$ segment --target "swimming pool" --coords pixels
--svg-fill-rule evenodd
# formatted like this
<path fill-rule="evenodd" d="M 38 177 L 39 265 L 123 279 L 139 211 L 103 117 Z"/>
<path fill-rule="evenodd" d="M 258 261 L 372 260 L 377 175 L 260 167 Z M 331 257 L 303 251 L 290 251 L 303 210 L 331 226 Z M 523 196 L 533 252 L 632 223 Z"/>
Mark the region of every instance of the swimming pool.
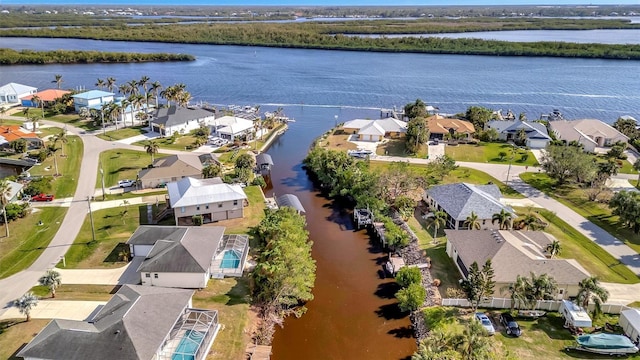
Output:
<path fill-rule="evenodd" d="M 223 257 L 220 267 L 222 269 L 237 269 L 240 265 L 240 258 L 234 251 L 230 250 L 226 250 Z"/>
<path fill-rule="evenodd" d="M 202 342 L 204 337 L 204 333 L 198 331 L 192 330 L 187 330 L 184 337 L 181 340 L 172 357 L 172 360 L 194 360 L 196 351 Z"/>

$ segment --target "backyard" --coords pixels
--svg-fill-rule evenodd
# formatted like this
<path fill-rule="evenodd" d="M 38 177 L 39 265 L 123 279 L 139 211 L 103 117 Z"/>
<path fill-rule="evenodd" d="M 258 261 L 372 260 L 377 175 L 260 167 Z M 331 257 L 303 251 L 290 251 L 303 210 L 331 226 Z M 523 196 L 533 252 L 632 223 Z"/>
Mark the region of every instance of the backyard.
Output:
<path fill-rule="evenodd" d="M 136 179 L 138 172 L 151 164 L 151 156 L 143 151 L 120 149 L 107 150 L 100 154 L 100 165 L 104 172 L 104 177 L 105 187 L 109 187 L 117 185 L 119 179 Z M 99 167 L 96 182 L 96 188 L 101 188 L 101 176 Z M 164 154 L 154 154 L 155 159 L 168 156 Z"/>
<path fill-rule="evenodd" d="M 15 357 L 15 354 L 48 324 L 51 320 L 39 319 L 33 319 L 29 322 L 25 322 L 24 319 L 10 319 L 6 320 L 0 320 L 0 359 L 18 360 L 23 358 Z"/>
<path fill-rule="evenodd" d="M 210 225 L 219 226 L 225 226 L 225 234 L 243 234 L 247 233 L 249 228 L 257 226 L 264 216 L 265 200 L 261 188 L 258 186 L 248 186 L 243 189 L 248 198 L 249 205 L 243 209 L 244 216 L 242 218 L 227 220 L 217 223 L 213 223 Z"/>
<path fill-rule="evenodd" d="M 463 144 L 452 146 L 448 144 L 445 148 L 445 154 L 451 157 L 457 161 L 466 162 L 478 162 L 487 163 L 508 164 L 512 162 L 515 165 L 526 166 L 538 166 L 539 164 L 531 151 L 520 148 L 515 149 L 512 145 L 505 143 L 486 143 L 482 142 L 476 145 L 472 144 Z M 504 153 L 505 155 L 501 157 L 499 153 Z"/>

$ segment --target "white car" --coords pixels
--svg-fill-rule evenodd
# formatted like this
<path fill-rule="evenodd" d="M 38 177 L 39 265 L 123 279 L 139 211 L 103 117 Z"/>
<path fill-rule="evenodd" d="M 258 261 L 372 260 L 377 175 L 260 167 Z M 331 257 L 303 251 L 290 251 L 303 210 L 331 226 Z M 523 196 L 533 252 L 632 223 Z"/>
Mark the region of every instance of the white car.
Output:
<path fill-rule="evenodd" d="M 131 187 L 136 185 L 136 181 L 132 180 L 124 179 L 126 180 L 122 180 L 118 181 L 118 185 L 120 188 L 124 188 Z"/>
<path fill-rule="evenodd" d="M 483 313 L 477 313 L 476 312 L 475 317 L 487 331 L 489 335 L 494 335 L 495 333 L 495 329 L 490 319 Z"/>

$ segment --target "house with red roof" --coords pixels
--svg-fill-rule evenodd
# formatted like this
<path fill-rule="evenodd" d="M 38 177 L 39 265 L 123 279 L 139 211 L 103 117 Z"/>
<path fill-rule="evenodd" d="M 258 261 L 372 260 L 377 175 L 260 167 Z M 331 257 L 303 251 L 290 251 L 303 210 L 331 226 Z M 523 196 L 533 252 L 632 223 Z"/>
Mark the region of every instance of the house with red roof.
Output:
<path fill-rule="evenodd" d="M 21 105 L 27 107 L 40 107 L 42 104 L 31 101 L 35 95 L 40 101 L 44 102 L 44 107 L 50 106 L 55 103 L 58 99 L 62 98 L 66 94 L 70 94 L 70 91 L 58 89 L 49 89 L 40 91 L 30 95 L 20 98 Z"/>
<path fill-rule="evenodd" d="M 26 140 L 29 148 L 39 148 L 44 145 L 43 141 L 34 133 L 20 126 L 16 125 L 4 125 L 0 127 L 0 147 L 9 146 L 10 143 L 16 140 L 22 139 Z"/>

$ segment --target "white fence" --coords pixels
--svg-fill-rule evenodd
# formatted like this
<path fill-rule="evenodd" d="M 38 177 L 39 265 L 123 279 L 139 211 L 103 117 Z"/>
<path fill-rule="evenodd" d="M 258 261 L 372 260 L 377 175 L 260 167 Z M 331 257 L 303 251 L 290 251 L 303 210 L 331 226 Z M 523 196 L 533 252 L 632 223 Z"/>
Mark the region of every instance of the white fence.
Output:
<path fill-rule="evenodd" d="M 511 309 L 511 299 L 505 298 L 490 298 L 482 301 L 479 305 L 479 307 L 484 308 Z M 542 301 L 538 301 L 536 305 L 536 310 L 551 311 L 558 311 L 560 307 L 561 301 L 551 300 L 544 300 Z M 601 308 L 603 313 L 612 314 L 620 314 L 623 310 L 630 309 L 627 306 L 620 304 L 602 304 Z M 470 302 L 466 299 L 442 298 L 442 306 L 467 307 L 471 307 Z M 588 311 L 593 311 L 594 305 L 589 303 Z"/>

